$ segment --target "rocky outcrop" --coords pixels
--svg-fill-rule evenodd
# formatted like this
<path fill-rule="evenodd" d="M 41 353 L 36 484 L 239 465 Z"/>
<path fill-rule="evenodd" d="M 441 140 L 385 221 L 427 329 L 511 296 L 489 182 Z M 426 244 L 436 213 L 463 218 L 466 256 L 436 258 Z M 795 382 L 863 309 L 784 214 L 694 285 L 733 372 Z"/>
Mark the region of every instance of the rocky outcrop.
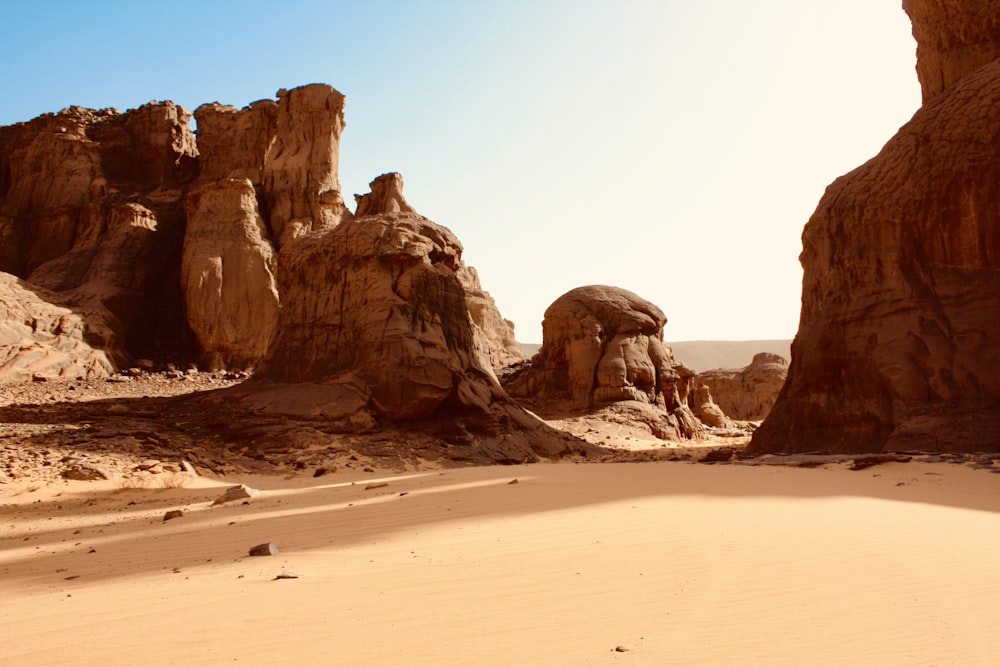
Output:
<path fill-rule="evenodd" d="M 350 214 L 344 204 L 339 181 L 339 144 L 344 125 L 344 96 L 329 86 L 320 83 L 287 90 L 279 90 L 275 134 L 266 154 L 263 166 L 263 187 L 267 204 L 267 215 L 273 236 L 279 246 L 308 232 L 331 229 Z"/>
<path fill-rule="evenodd" d="M 917 72 L 925 102 L 969 74 L 1000 56 L 1000 9 L 994 0 L 903 0 L 903 6 L 912 21 L 913 34 L 917 42 Z"/>
<path fill-rule="evenodd" d="M 574 289 L 557 299 L 545 312 L 543 323 L 543 342 L 541 348 L 528 367 L 510 376 L 504 384 L 512 396 L 552 402 L 564 402 L 573 409 L 587 409 L 623 401 L 633 401 L 658 407 L 676 437 L 691 437 L 699 427 L 686 403 L 693 373 L 674 363 L 670 348 L 662 341 L 662 331 L 667 319 L 658 307 L 626 290 L 605 286 L 589 286 Z"/>
<path fill-rule="evenodd" d="M 723 411 L 713 398 L 710 388 L 706 385 L 698 385 L 690 399 L 689 403 L 693 413 L 702 423 L 710 427 L 717 428 L 731 428 L 732 424 Z"/>
<path fill-rule="evenodd" d="M 757 353 L 749 365 L 741 369 L 718 369 L 699 373 L 695 379 L 695 386 L 706 385 L 719 408 L 730 418 L 745 421 L 756 421 L 763 420 L 771 410 L 784 383 L 788 372 L 788 362 L 781 356 L 769 353 Z"/>
<path fill-rule="evenodd" d="M 483 366 L 490 368 L 501 368 L 524 361 L 524 355 L 520 345 L 515 338 L 513 323 L 503 318 L 490 294 L 482 289 L 478 274 L 474 268 L 459 263 L 456 274 L 465 294 L 465 303 L 471 318 L 475 350 Z M 415 210 L 406 200 L 403 194 L 403 179 L 400 174 L 393 172 L 380 175 L 369 184 L 371 189 L 369 193 L 355 196 L 357 207 L 355 215 L 359 217 L 392 214 L 416 214 Z"/>
<path fill-rule="evenodd" d="M 235 107 L 216 103 L 203 104 L 195 110 L 194 117 L 197 123 L 197 143 L 199 155 L 199 176 L 202 184 L 229 179 L 248 179 L 257 191 L 263 192 L 265 160 L 275 140 L 277 129 L 278 103 L 272 100 L 259 100 L 240 110 Z"/>
<path fill-rule="evenodd" d="M 188 126 L 192 114 L 170 102 L 152 103 L 124 113 L 111 109 L 97 111 L 74 107 L 0 130 L 0 269 L 60 295 L 68 308 L 107 312 L 106 324 L 115 330 L 106 356 L 121 367 L 137 357 L 179 362 L 197 360 L 207 367 L 251 368 L 263 358 L 274 333 L 280 301 L 275 273 L 279 249 L 302 235 L 330 230 L 353 215 L 344 205 L 337 173 L 345 97 L 328 85 L 314 84 L 278 92 L 278 100 L 260 100 L 242 109 L 215 103 L 203 105 L 193 113 L 198 125 L 197 141 Z M 461 265 L 458 273 L 472 317 L 477 353 L 497 367 L 523 360 L 510 323 L 503 319 L 472 268 Z M 416 214 L 402 196 L 402 177 L 387 173 L 373 181 L 371 193 L 357 199 L 362 216 L 384 213 Z"/>
<path fill-rule="evenodd" d="M 114 336 L 105 321 L 106 314 L 99 312 L 77 312 L 65 306 L 59 296 L 46 290 L 32 286 L 10 274 L 0 272 L 0 383 L 59 378 L 103 378 L 114 372 L 114 364 L 100 348 L 107 346 L 111 341 L 96 339 L 98 335 Z"/>
<path fill-rule="evenodd" d="M 836 453 L 910 449 L 972 451 L 997 449 L 1000 430 L 1000 227 L 996 215 L 1000 191 L 1000 59 L 974 69 L 958 56 L 947 59 L 949 74 L 928 87 L 924 73 L 926 103 L 873 160 L 831 184 L 803 233 L 803 291 L 800 327 L 793 345 L 788 379 L 771 414 L 753 437 L 751 452 L 822 451 Z M 971 44 L 980 42 L 978 35 L 993 34 L 996 17 L 995 3 L 990 2 L 936 3 Z M 953 38 L 937 24 L 945 14 L 932 12 L 931 3 L 909 2 L 924 68 L 930 67 L 929 55 Z"/>
<path fill-rule="evenodd" d="M 511 402 L 481 351 L 462 280 L 461 244 L 450 231 L 416 214 L 396 211 L 374 213 L 344 221 L 333 230 L 304 236 L 284 246 L 280 256 L 279 281 L 282 305 L 276 339 L 254 379 L 245 385 L 243 403 L 256 413 L 326 420 L 350 431 L 415 421 L 448 423 L 451 434 L 487 460 L 522 461 L 569 452 L 572 442 Z"/>
<path fill-rule="evenodd" d="M 393 419 L 416 419 L 431 416 L 447 399 L 457 405 L 484 408 L 491 399 L 491 370 L 478 364 L 464 292 L 456 274 L 460 261 L 461 245 L 449 231 L 413 214 L 381 214 L 348 221 L 329 233 L 305 237 L 283 251 L 279 274 L 283 300 L 278 337 L 259 375 L 282 382 L 335 381 L 357 387 L 364 404 L 369 402 L 381 414 Z"/>

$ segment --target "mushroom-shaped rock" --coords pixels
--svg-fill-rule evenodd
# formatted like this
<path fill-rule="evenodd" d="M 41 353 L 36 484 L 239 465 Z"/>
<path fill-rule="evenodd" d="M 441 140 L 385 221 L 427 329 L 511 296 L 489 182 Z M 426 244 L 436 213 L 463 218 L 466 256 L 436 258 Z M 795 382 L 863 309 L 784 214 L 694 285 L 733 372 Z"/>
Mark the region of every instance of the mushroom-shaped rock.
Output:
<path fill-rule="evenodd" d="M 697 423 L 686 405 L 687 383 L 694 374 L 675 363 L 670 349 L 662 340 L 662 330 L 667 318 L 658 307 L 627 290 L 606 286 L 587 286 L 574 289 L 560 297 L 546 310 L 543 322 L 543 345 L 529 366 L 510 376 L 505 385 L 512 396 L 550 401 L 566 401 L 575 409 L 585 409 L 622 401 L 635 401 L 660 407 L 665 415 L 681 411 L 677 432 L 688 437 Z"/>

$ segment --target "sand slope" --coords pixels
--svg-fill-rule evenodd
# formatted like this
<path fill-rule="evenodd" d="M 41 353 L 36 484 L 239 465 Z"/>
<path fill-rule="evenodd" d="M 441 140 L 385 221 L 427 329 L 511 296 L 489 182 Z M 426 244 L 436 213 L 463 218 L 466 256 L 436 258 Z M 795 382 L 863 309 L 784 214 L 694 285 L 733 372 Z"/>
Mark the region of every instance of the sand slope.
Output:
<path fill-rule="evenodd" d="M 10 665 L 110 664 L 633 665 L 1000 665 L 1000 580 L 995 571 L 1000 547 L 1000 475 L 948 464 L 889 464 L 853 473 L 836 464 L 815 469 L 665 462 L 633 464 L 566 464 L 456 469 L 411 474 L 240 479 L 265 490 L 246 505 L 209 506 L 225 482 L 202 479 L 183 489 L 119 489 L 111 483 L 71 483 L 53 488 L 3 487 L 0 512 L 0 656 Z M 269 540 L 282 548 L 276 557 L 246 557 L 247 548 Z M 163 523 L 165 509 L 186 509 L 185 517 Z M 300 578 L 274 580 L 283 570 Z"/>

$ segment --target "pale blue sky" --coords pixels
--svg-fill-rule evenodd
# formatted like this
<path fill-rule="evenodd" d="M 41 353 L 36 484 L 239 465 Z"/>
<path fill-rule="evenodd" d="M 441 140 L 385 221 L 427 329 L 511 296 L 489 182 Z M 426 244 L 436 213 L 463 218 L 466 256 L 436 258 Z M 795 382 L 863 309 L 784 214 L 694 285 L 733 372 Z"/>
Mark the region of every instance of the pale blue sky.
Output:
<path fill-rule="evenodd" d="M 560 294 L 583 284 L 609 284 L 626 288 L 659 305 L 668 316 L 666 340 L 787 338 L 797 329 L 801 279 L 798 257 L 801 231 L 828 183 L 876 154 L 921 103 L 910 26 L 899 0 L 614 0 L 510 0 L 146 1 L 0 0 L 0 125 L 70 106 L 133 108 L 148 101 L 170 99 L 190 109 L 211 101 L 242 106 L 286 88 L 313 82 L 329 83 L 347 96 L 347 127 L 341 143 L 341 180 L 348 203 L 379 173 L 398 170 L 405 177 L 407 198 L 421 213 L 453 230 L 463 242 L 466 262 L 473 265 L 523 342 L 540 342 L 542 313 Z"/>

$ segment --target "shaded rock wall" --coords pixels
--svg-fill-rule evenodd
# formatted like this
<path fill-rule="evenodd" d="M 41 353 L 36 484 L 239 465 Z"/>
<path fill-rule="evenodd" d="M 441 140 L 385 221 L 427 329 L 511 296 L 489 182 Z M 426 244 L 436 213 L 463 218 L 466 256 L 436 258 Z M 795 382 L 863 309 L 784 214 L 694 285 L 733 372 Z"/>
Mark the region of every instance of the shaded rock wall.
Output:
<path fill-rule="evenodd" d="M 948 13 L 931 12 L 930 4 L 909 2 L 924 67 L 948 72 L 938 83 L 925 84 L 926 103 L 873 160 L 831 184 L 803 233 L 803 291 L 800 327 L 793 345 L 788 379 L 770 415 L 752 439 L 751 452 L 801 451 L 856 452 L 907 449 L 975 451 L 998 449 L 1000 428 L 1000 149 L 1000 60 L 978 67 L 957 56 L 939 67 L 929 54 L 953 38 L 937 23 L 965 26 L 962 33 L 978 44 L 978 35 L 992 34 L 996 4 L 983 2 L 939 3 Z"/>
<path fill-rule="evenodd" d="M 184 234 L 183 189 L 197 174 L 196 146 L 188 125 L 191 114 L 169 102 L 147 104 L 124 114 L 112 109 L 97 111 L 73 107 L 0 130 L 0 269 L 65 296 L 65 304 L 91 309 L 107 309 L 112 314 L 119 348 L 107 351 L 118 362 L 129 356 L 149 356 L 174 352 L 185 342 L 177 263 Z"/>

